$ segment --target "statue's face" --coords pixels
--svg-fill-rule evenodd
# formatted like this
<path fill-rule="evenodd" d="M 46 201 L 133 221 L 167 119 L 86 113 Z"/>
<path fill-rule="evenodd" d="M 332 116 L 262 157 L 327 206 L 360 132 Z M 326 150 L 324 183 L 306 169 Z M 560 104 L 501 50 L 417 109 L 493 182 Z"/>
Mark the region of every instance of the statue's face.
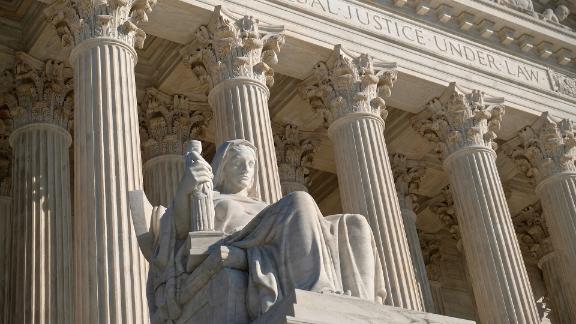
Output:
<path fill-rule="evenodd" d="M 254 151 L 246 147 L 238 147 L 230 152 L 231 155 L 223 169 L 224 177 L 224 185 L 229 193 L 236 193 L 250 187 L 253 181 L 255 170 L 255 165 L 256 161 Z"/>
<path fill-rule="evenodd" d="M 569 16 L 570 12 L 568 8 L 565 6 L 561 5 L 557 8 L 556 13 L 557 17 L 559 21 L 563 21 L 564 20 Z"/>

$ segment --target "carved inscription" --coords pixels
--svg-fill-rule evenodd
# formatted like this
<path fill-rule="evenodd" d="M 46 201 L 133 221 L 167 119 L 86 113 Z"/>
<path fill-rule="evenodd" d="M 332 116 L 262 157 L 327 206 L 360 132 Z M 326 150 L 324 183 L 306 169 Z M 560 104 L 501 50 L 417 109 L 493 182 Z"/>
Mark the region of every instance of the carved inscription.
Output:
<path fill-rule="evenodd" d="M 445 35 L 433 30 L 416 25 L 410 22 L 370 8 L 343 0 L 276 0 L 296 6 L 331 19 L 347 23 L 355 27 L 364 29 L 385 37 L 426 50 L 444 58 L 448 58 L 472 67 L 497 74 L 509 79 L 549 90 L 551 89 L 547 73 L 545 69 L 497 52 L 486 47 Z"/>

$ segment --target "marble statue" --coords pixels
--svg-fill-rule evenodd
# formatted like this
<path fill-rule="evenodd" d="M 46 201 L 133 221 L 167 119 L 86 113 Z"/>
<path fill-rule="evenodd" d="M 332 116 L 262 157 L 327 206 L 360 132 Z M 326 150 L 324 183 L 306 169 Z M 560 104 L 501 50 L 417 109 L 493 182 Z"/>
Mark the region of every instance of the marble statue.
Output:
<path fill-rule="evenodd" d="M 532 0 L 497 0 L 497 3 L 501 4 L 506 6 L 523 12 L 532 14 L 534 11 Z"/>
<path fill-rule="evenodd" d="M 312 197 L 304 192 L 294 192 L 269 206 L 258 199 L 254 178 L 258 166 L 255 146 L 246 140 L 232 140 L 221 144 L 210 166 L 197 152 L 191 154 L 172 205 L 169 209 L 158 207 L 143 209 L 138 205 L 146 200 L 142 193 L 131 192 L 131 205 L 134 224 L 142 252 L 150 263 L 148 294 L 152 322 L 196 323 L 198 319 L 186 320 L 186 318 L 207 318 L 195 317 L 194 303 L 182 301 L 185 277 L 203 277 L 201 272 L 214 273 L 205 269 L 210 256 L 225 247 L 243 259 L 234 267 L 247 273 L 246 288 L 240 290 L 250 320 L 258 318 L 295 289 L 334 294 L 349 295 L 381 303 L 386 295 L 383 276 L 371 229 L 363 216 L 352 214 L 335 215 L 324 217 Z M 207 212 L 203 207 L 191 209 L 190 196 L 209 182 L 213 182 L 213 227 L 205 231 L 191 232 L 192 224 L 199 216 L 192 213 Z M 216 238 L 200 261 L 192 255 L 195 242 L 200 242 L 197 233 L 203 233 Z M 207 294 L 217 299 L 217 290 Z"/>
<path fill-rule="evenodd" d="M 542 14 L 541 15 L 541 19 L 542 19 L 551 23 L 557 24 L 561 24 L 569 15 L 570 11 L 568 7 L 564 5 L 559 5 L 554 10 L 550 8 L 544 10 Z"/>

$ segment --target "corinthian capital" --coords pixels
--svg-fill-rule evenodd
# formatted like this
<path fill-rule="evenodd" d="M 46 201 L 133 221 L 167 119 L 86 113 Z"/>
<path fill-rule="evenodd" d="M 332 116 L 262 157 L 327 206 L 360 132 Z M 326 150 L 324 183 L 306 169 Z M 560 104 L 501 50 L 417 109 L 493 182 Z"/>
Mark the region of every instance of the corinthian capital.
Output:
<path fill-rule="evenodd" d="M 75 46 L 88 39 L 102 37 L 113 38 L 123 41 L 136 48 L 142 48 L 146 33 L 136 26 L 140 23 L 148 21 L 148 13 L 152 12 L 152 7 L 156 4 L 156 0 L 57 0 L 44 10 L 48 20 L 54 27 L 64 47 Z"/>
<path fill-rule="evenodd" d="M 544 218 L 540 202 L 537 202 L 522 209 L 519 213 L 512 217 L 513 224 L 517 233 L 520 246 L 522 251 L 527 258 L 533 258 L 536 262 L 544 256 L 551 252 L 552 250 L 549 234 Z"/>
<path fill-rule="evenodd" d="M 312 163 L 315 151 L 314 145 L 310 139 L 302 138 L 298 126 L 291 124 L 287 124 L 282 127 L 281 131 L 276 133 L 274 137 L 275 148 L 279 170 L 280 180 L 285 194 L 295 190 L 286 190 L 298 186 L 300 190 L 306 189 L 310 183 L 309 174 L 310 172 L 308 168 Z M 284 188 L 286 184 L 294 184 L 288 188 Z"/>
<path fill-rule="evenodd" d="M 16 67 L 4 71 L 1 77 L 2 89 L 2 101 L 9 109 L 14 129 L 32 123 L 52 123 L 68 130 L 73 110 L 73 87 L 72 72 L 70 68 L 66 68 L 63 63 L 50 60 L 43 62 L 19 51 L 16 55 Z"/>
<path fill-rule="evenodd" d="M 385 119 L 387 114 L 384 98 L 391 96 L 391 90 L 397 78 L 396 63 L 374 63 L 372 58 L 367 54 L 361 54 L 357 56 L 345 50 L 337 44 L 328 60 L 317 63 L 313 70 L 313 75 L 301 89 L 301 93 L 304 98 L 308 99 L 313 108 L 324 114 L 325 123 L 329 124 L 341 117 L 353 113 L 369 113 L 380 116 Z"/>
<path fill-rule="evenodd" d="M 536 122 L 531 126 L 527 126 L 519 131 L 518 136 L 521 143 L 507 153 L 514 160 L 517 167 L 529 177 L 534 178 L 538 181 L 542 180 L 554 174 L 565 172 L 576 172 L 576 131 L 572 122 L 566 119 L 556 121 L 545 111 Z"/>
<path fill-rule="evenodd" d="M 421 117 L 413 120 L 412 127 L 423 136 L 429 140 L 438 143 L 437 151 L 442 153 L 446 156 L 464 147 L 473 146 L 481 146 L 496 149 L 496 144 L 494 140 L 497 136 L 495 132 L 499 130 L 501 121 L 504 114 L 503 99 L 499 98 L 487 98 L 484 93 L 474 89 L 471 93 L 465 93 L 458 88 L 455 83 L 451 83 L 441 96 L 434 98 L 426 104 L 426 109 Z"/>
<path fill-rule="evenodd" d="M 204 137 L 207 125 L 212 115 L 206 103 L 194 102 L 181 95 L 170 96 L 154 88 L 148 88 L 140 107 L 140 114 L 139 112 L 141 140 L 145 161 L 160 155 L 170 154 L 183 155 L 183 144 L 190 139 L 198 139 Z"/>
<path fill-rule="evenodd" d="M 422 164 L 417 161 L 407 159 L 405 155 L 400 153 L 391 154 L 390 160 L 395 181 L 396 188 L 401 208 L 406 209 L 414 210 L 418 208 L 417 203 L 417 192 L 423 177 L 427 169 Z"/>
<path fill-rule="evenodd" d="M 241 78 L 247 78 L 272 86 L 274 82 L 274 72 L 270 66 L 278 63 L 278 55 L 285 40 L 283 32 L 284 26 L 262 26 L 257 19 L 251 16 L 237 18 L 217 5 L 208 24 L 199 27 L 195 34 L 195 40 L 182 51 L 184 63 L 190 67 L 197 78 L 208 83 L 211 89 L 222 81 Z"/>

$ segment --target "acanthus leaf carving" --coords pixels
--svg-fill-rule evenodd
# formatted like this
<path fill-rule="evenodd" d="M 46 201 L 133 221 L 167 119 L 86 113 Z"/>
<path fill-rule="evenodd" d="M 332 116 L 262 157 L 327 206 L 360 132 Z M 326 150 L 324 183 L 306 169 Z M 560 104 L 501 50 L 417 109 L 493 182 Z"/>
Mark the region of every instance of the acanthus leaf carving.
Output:
<path fill-rule="evenodd" d="M 142 22 L 148 21 L 148 15 L 156 3 L 156 0 L 103 0 L 99 1 L 83 0 L 57 0 L 45 9 L 44 13 L 48 20 L 54 27 L 63 47 L 75 46 L 88 39 L 103 37 L 114 38 L 123 41 L 136 48 L 142 48 L 146 35 L 144 31 L 136 26 Z"/>
<path fill-rule="evenodd" d="M 413 160 L 408 160 L 404 154 L 399 153 L 395 153 L 391 155 L 390 159 L 392 170 L 394 176 L 396 188 L 401 208 L 412 210 L 414 211 L 418 209 L 418 192 L 422 179 L 426 172 L 425 166 Z"/>
<path fill-rule="evenodd" d="M 573 124 L 570 120 L 565 119 L 557 121 L 550 116 L 548 112 L 544 112 L 533 125 L 522 128 L 518 133 L 520 144 L 507 151 L 508 156 L 513 159 L 518 169 L 530 178 L 534 179 L 538 182 L 552 175 L 563 172 L 576 172 L 576 131 Z"/>
<path fill-rule="evenodd" d="M 16 56 L 16 63 L 13 69 L 6 69 L 2 75 L 2 84 L 3 88 L 2 103 L 8 107 L 14 129 L 32 123 L 51 123 L 68 130 L 70 129 L 74 103 L 73 96 L 73 86 L 72 71 L 61 62 L 50 60 L 43 62 L 32 57 L 26 53 L 18 52 Z"/>
<path fill-rule="evenodd" d="M 435 200 L 429 207 L 430 210 L 437 215 L 439 219 L 447 230 L 451 234 L 452 238 L 458 242 L 461 238 L 461 235 L 458 223 L 454 202 L 450 188 L 450 186 L 445 186 L 447 187 L 442 188 L 440 195 L 433 200 Z"/>
<path fill-rule="evenodd" d="M 393 86 L 397 79 L 396 63 L 374 63 L 372 58 L 367 54 L 356 55 L 345 50 L 340 45 L 336 45 L 330 57 L 325 61 L 318 62 L 312 72 L 312 76 L 300 87 L 300 95 L 309 102 L 313 109 L 322 115 L 326 127 L 334 121 L 348 114 L 357 112 L 374 114 L 385 119 L 387 115 L 385 97 L 389 97 Z"/>
<path fill-rule="evenodd" d="M 312 140 L 308 138 L 303 138 L 298 126 L 288 123 L 281 127 L 281 131 L 274 133 L 274 140 L 275 148 L 279 170 L 279 174 L 281 183 L 293 183 L 300 184 L 302 188 L 307 188 L 310 184 L 310 180 L 309 176 L 310 172 L 309 168 L 313 160 L 316 149 Z"/>
<path fill-rule="evenodd" d="M 540 202 L 538 202 L 524 208 L 517 214 L 512 217 L 512 220 L 517 234 L 520 247 L 525 256 L 532 259 L 537 262 L 544 256 L 552 252 L 552 246 L 550 240 L 548 229 L 545 222 Z"/>
<path fill-rule="evenodd" d="M 483 92 L 476 90 L 466 93 L 459 89 L 455 83 L 451 83 L 441 96 L 434 98 L 426 104 L 425 116 L 417 118 L 412 121 L 412 127 L 425 138 L 437 144 L 437 152 L 447 156 L 462 148 L 470 146 L 482 146 L 496 150 L 497 144 L 493 141 L 496 137 L 504 114 L 503 99 L 499 98 L 487 98 Z"/>
<path fill-rule="evenodd" d="M 144 160 L 146 161 L 152 158 L 160 155 L 171 154 L 182 155 L 185 142 L 192 139 L 201 139 L 205 137 L 205 133 L 208 123 L 212 117 L 212 113 L 206 103 L 202 102 L 194 102 L 182 95 L 176 95 L 170 96 L 154 88 L 148 88 L 140 107 L 139 120 L 140 118 L 140 129 Z"/>
<path fill-rule="evenodd" d="M 244 16 L 238 19 L 217 5 L 208 24 L 199 27 L 195 34 L 195 40 L 182 51 L 184 62 L 201 82 L 207 82 L 210 89 L 225 80 L 241 78 L 248 78 L 262 83 L 270 87 L 274 85 L 274 72 L 271 66 L 278 63 L 278 55 L 285 41 L 283 26 L 261 26 L 259 20 L 251 16 Z"/>

